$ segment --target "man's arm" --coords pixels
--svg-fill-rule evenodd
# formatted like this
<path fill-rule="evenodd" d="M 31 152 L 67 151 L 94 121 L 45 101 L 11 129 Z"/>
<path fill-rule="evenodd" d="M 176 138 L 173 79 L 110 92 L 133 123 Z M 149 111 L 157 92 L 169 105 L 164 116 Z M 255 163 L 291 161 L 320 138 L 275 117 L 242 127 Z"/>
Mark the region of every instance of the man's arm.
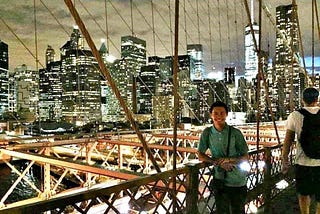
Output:
<path fill-rule="evenodd" d="M 284 140 L 284 144 L 282 150 L 282 173 L 284 173 L 284 174 L 288 172 L 289 164 L 288 156 L 290 151 L 291 145 L 293 144 L 295 136 L 295 132 L 287 129 L 286 132 L 285 138 Z"/>

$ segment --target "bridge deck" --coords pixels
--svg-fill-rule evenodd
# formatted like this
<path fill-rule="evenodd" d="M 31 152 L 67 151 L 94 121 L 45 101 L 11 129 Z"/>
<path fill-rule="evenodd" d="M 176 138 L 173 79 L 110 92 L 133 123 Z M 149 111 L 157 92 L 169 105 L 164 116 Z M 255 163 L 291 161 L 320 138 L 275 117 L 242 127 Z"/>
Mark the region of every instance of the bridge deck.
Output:
<path fill-rule="evenodd" d="M 294 186 L 290 186 L 292 187 L 289 187 L 281 194 L 272 201 L 271 208 L 271 212 L 269 213 L 276 214 L 300 214 L 299 209 L 298 199 L 296 193 L 295 187 Z M 311 208 L 311 212 L 309 213 L 315 213 L 315 204 L 316 204 L 314 200 L 312 200 Z M 263 211 L 262 211 L 258 213 L 263 213 Z"/>

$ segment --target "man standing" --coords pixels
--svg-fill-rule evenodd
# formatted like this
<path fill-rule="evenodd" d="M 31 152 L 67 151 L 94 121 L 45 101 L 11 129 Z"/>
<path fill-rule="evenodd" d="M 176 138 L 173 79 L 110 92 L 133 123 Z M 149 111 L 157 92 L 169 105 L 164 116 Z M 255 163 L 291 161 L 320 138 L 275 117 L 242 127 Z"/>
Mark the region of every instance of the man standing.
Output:
<path fill-rule="evenodd" d="M 295 139 L 295 135 L 297 138 L 295 168 L 296 186 L 301 214 L 309 214 L 310 203 L 311 201 L 311 196 L 315 195 L 315 198 L 317 202 L 316 213 L 320 214 L 320 159 L 313 159 L 307 156 L 301 147 L 301 143 L 300 139 L 303 123 L 304 116 L 298 111 L 294 111 L 288 116 L 286 124 L 286 133 L 283 147 L 282 156 L 282 160 L 283 164 L 282 169 L 283 173 L 287 173 L 289 166 L 288 155 L 291 147 Z M 303 97 L 304 109 L 313 114 L 317 114 L 320 108 L 318 106 L 318 100 L 319 92 L 314 88 L 306 88 L 303 93 Z"/>
<path fill-rule="evenodd" d="M 231 213 L 236 214 L 245 213 L 244 206 L 247 192 L 246 179 L 247 171 L 242 170 L 240 166 L 242 162 L 247 162 L 248 158 L 248 147 L 244 138 L 240 130 L 228 125 L 226 121 L 228 113 L 228 108 L 225 103 L 218 101 L 213 103 L 210 109 L 211 118 L 213 122 L 213 126 L 207 127 L 201 135 L 198 147 L 198 156 L 200 160 L 209 163 L 214 164 L 215 171 L 211 185 L 214 192 L 216 204 L 216 213 L 221 214 L 227 213 L 227 214 Z M 210 156 L 206 155 L 208 148 L 211 154 Z"/>

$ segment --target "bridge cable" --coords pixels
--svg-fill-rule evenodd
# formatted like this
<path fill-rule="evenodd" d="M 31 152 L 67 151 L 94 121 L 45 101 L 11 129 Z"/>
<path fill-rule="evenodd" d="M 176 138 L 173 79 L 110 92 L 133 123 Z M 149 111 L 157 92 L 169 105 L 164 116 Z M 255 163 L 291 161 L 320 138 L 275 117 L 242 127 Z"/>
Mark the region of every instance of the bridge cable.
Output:
<path fill-rule="evenodd" d="M 108 11 L 107 4 L 107 0 L 104 1 L 105 5 L 104 3 L 105 9 L 104 7 L 105 11 L 104 10 L 105 14 L 105 30 L 107 37 L 107 41 L 108 55 L 109 53 L 110 49 L 109 51 L 110 46 L 109 41 L 110 43 L 109 33 L 108 18 Z"/>
<path fill-rule="evenodd" d="M 212 54 L 213 50 L 212 52 L 213 47 L 212 42 L 212 35 L 211 22 L 211 18 L 210 14 L 211 10 L 210 4 L 210 0 L 207 0 L 208 16 L 208 23 L 209 35 L 210 51 L 210 62 L 212 65 L 213 57 L 213 52 Z M 211 66 L 210 67 L 211 69 Z"/>
<path fill-rule="evenodd" d="M 156 45 L 155 32 L 155 28 L 154 13 L 154 7 L 153 0 L 150 1 L 151 5 L 151 9 L 152 21 L 152 28 L 153 42 L 154 56 L 156 56 Z"/>

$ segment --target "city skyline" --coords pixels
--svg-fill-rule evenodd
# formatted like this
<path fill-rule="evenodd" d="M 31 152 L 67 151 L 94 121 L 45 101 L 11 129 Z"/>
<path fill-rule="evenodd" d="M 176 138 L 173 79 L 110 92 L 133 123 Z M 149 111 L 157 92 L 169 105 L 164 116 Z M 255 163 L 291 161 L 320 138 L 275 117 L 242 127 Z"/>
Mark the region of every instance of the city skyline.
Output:
<path fill-rule="evenodd" d="M 240 65 L 244 64 L 244 29 L 247 18 L 242 3 L 241 10 L 236 11 L 236 2 L 223 3 L 215 2 L 209 4 L 211 10 L 215 9 L 220 15 L 211 16 L 212 35 L 210 40 L 208 33 L 208 29 L 207 13 L 198 19 L 195 13 L 198 5 L 199 10 L 198 15 L 208 4 L 180 1 L 180 11 L 179 54 L 186 54 L 186 44 L 202 44 L 204 48 L 204 64 L 208 73 L 212 70 L 220 70 L 224 67 L 232 64 L 242 69 Z M 162 56 L 173 55 L 169 52 L 172 48 L 170 39 L 174 35 L 169 33 L 169 23 L 173 31 L 173 18 L 174 2 L 163 5 L 153 1 L 154 18 L 158 20 L 153 23 L 155 33 L 152 33 L 151 18 L 151 1 L 133 1 L 132 20 L 133 30 L 130 27 L 130 1 L 107 1 L 109 38 L 106 42 L 109 46 L 110 54 L 120 58 L 120 44 L 121 36 L 130 35 L 133 31 L 134 35 L 147 41 L 147 56 L 157 55 Z M 1 25 L 3 29 L 0 39 L 9 45 L 9 51 L 10 71 L 23 63 L 35 68 L 36 61 L 23 46 L 27 46 L 32 53 L 36 56 L 35 45 L 33 2 L 29 1 L 20 2 L 11 1 L 9 5 L 2 3 L 7 12 L 1 11 Z M 58 57 L 58 51 L 67 39 L 75 22 L 69 13 L 63 1 L 59 4 L 46 1 L 36 2 L 36 8 L 38 48 L 37 53 L 39 61 L 44 66 L 45 49 L 49 44 L 55 49 Z M 99 49 L 100 43 L 100 38 L 106 38 L 101 29 L 96 30 L 98 25 L 105 29 L 105 21 L 104 1 L 90 1 L 90 4 L 76 1 L 76 8 L 83 12 L 79 12 Z M 311 38 L 309 33 L 311 22 L 310 11 L 305 16 L 299 15 L 303 39 L 309 42 L 304 44 L 305 57 L 310 55 L 310 42 L 307 38 Z M 270 57 L 274 48 L 272 42 L 275 38 L 272 27 L 267 25 L 268 21 L 262 21 L 263 31 L 270 31 L 262 44 L 269 43 Z M 299 14 L 311 10 L 311 1 L 297 1 Z M 275 20 L 275 7 L 280 4 L 288 4 L 292 1 L 271 1 L 268 6 Z M 163 20 L 163 14 L 171 5 L 171 22 Z M 4 25 L 4 21 L 23 42 L 22 45 Z M 319 42 L 315 42 L 315 56 L 319 56 L 319 47 Z M 83 10 L 84 7 L 94 15 L 96 22 Z M 223 22 L 225 15 L 229 16 L 230 21 L 227 23 Z M 234 15 L 242 13 L 237 23 Z M 50 13 L 59 19 L 60 26 Z M 229 14 L 222 13 L 229 6 Z M 116 20 L 119 27 L 113 27 Z M 161 25 L 168 30 L 160 30 Z M 190 9 L 185 13 L 183 8 Z M 145 23 L 143 28 L 139 22 Z M 254 1 L 255 9 L 258 3 Z M 148 18 L 148 21 L 143 21 L 143 18 Z M 301 22 L 308 18 L 308 22 Z M 185 19 L 189 23 L 184 25 Z M 196 21 L 200 23 L 198 29 Z M 17 15 L 18 10 L 22 13 Z M 29 24 L 25 23 L 28 19 Z M 234 32 L 235 26 L 237 32 Z"/>

